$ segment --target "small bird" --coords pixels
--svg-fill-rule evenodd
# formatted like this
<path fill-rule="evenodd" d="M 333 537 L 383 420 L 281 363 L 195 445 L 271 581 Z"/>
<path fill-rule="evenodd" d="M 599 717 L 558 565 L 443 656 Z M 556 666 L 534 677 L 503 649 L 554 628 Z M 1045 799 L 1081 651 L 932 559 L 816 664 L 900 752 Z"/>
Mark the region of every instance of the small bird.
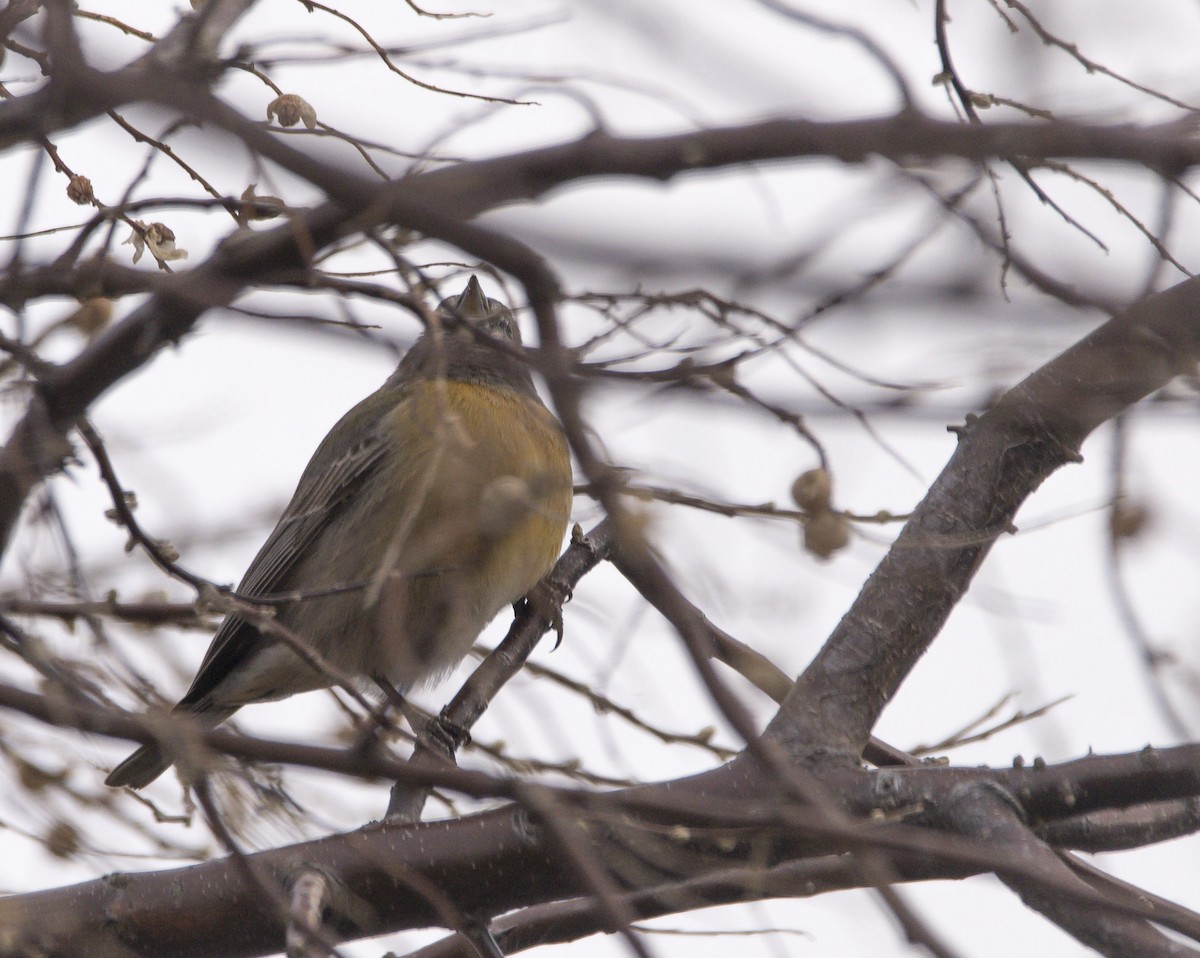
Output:
<path fill-rule="evenodd" d="M 561 547 L 572 502 L 572 466 L 561 425 L 539 398 L 520 350 L 521 335 L 510 309 L 485 295 L 473 275 L 460 295 L 447 298 L 438 306 L 442 320 L 418 339 L 383 386 L 344 415 L 316 450 L 279 522 L 250 565 L 236 592 L 243 597 L 276 598 L 274 620 L 304 640 L 326 663 L 364 683 L 385 681 L 402 691 L 446 674 L 464 657 L 486 624 L 504 607 L 521 600 L 550 569 Z M 288 645 L 232 613 L 219 628 L 187 693 L 173 709 L 211 728 L 243 706 L 334 685 L 336 680 L 301 659 Z M 142 788 L 173 764 L 158 743 L 142 746 L 108 775 L 106 785 Z"/>

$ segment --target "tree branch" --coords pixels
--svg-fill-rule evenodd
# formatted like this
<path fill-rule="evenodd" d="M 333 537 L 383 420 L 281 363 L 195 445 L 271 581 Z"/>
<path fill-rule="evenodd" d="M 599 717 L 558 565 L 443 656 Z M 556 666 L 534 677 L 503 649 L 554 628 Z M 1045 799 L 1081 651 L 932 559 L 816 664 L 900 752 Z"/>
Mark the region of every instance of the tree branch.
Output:
<path fill-rule="evenodd" d="M 1099 328 L 1007 392 L 987 413 L 963 427 L 956 451 L 830 638 L 798 681 L 766 733 L 798 756 L 833 749 L 852 762 L 858 758 L 882 709 L 939 632 L 997 538 L 1013 530 L 1012 521 L 1020 505 L 1055 469 L 1080 459 L 1079 446 L 1096 427 L 1193 366 L 1200 351 L 1200 280 L 1193 278 L 1143 300 Z"/>
<path fill-rule="evenodd" d="M 1020 895 L 1026 905 L 1041 913 L 1086 945 L 1111 958 L 1182 958 L 1186 956 L 1200 956 L 1200 952 L 1172 940 L 1157 930 L 1146 920 L 1062 896 L 1061 883 L 1077 883 L 1080 889 L 1093 887 L 1079 877 L 1046 845 L 1036 838 L 1021 820 L 1016 802 L 995 788 L 973 786 L 965 789 L 944 809 L 948 823 L 957 830 L 1020 852 L 1032 866 L 1043 871 L 1046 878 L 1054 878 L 1057 887 L 1049 890 L 1044 880 L 1012 875 L 1002 868 L 997 870 L 1001 880 Z"/>

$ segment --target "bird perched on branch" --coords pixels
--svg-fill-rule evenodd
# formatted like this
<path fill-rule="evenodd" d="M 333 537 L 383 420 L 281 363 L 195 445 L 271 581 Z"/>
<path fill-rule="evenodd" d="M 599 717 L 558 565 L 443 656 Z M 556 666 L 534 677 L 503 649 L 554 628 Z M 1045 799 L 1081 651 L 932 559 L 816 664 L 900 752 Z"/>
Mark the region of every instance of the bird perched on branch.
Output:
<path fill-rule="evenodd" d="M 438 321 L 419 338 L 384 385 L 344 415 L 317 449 L 278 523 L 236 589 L 240 597 L 273 599 L 274 616 L 261 626 L 252 615 L 229 614 L 216 634 L 188 691 L 174 709 L 211 728 L 243 706 L 337 684 L 334 671 L 361 681 L 385 681 L 402 691 L 450 671 L 465 655 L 483 628 L 502 608 L 523 598 L 550 569 L 561 547 L 572 500 L 572 470 L 561 426 L 539 399 L 520 347 L 521 337 L 513 315 L 503 303 L 486 297 L 474 276 L 462 293 L 441 302 Z M 158 743 L 139 748 L 106 778 L 108 786 L 144 787 L 168 768 L 175 758 Z M 273 621 L 316 653 L 305 658 L 272 630 Z"/>

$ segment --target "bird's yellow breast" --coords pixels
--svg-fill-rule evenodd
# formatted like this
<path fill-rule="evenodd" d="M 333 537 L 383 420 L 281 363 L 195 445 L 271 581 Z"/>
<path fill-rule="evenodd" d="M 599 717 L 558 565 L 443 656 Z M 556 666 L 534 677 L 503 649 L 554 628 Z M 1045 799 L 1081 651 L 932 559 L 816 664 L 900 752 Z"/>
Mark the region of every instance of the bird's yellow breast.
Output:
<path fill-rule="evenodd" d="M 388 672 L 437 671 L 440 663 L 456 661 L 496 612 L 524 596 L 551 567 L 560 549 L 571 507 L 572 483 L 569 455 L 559 422 L 536 399 L 511 390 L 454 381 L 428 381 L 412 384 L 390 417 L 396 435 L 404 435 L 389 493 L 402 508 L 392 528 L 375 532 L 390 536 L 388 585 L 379 592 L 380 648 L 404 661 L 414 654 L 421 664 L 400 662 Z"/>

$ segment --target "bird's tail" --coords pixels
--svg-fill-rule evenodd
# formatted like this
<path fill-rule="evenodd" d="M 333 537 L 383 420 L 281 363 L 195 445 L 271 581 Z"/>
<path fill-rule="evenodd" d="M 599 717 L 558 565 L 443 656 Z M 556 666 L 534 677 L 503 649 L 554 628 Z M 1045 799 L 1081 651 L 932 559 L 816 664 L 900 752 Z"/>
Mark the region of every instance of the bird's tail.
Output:
<path fill-rule="evenodd" d="M 135 789 L 140 789 L 151 783 L 168 769 L 175 762 L 158 743 L 151 743 L 141 747 L 117 766 L 105 779 L 105 785 L 116 788 L 126 786 Z M 236 708 L 216 708 L 206 704 L 190 703 L 186 697 L 172 710 L 174 716 L 181 716 L 175 721 L 190 721 L 201 729 L 207 729 L 222 723 L 235 712 Z"/>
<path fill-rule="evenodd" d="M 156 744 L 149 744 L 141 747 L 116 767 L 105 779 L 105 785 L 115 788 L 127 786 L 135 789 L 139 789 L 151 783 L 170 767 L 172 761 L 166 757 L 161 747 Z"/>

